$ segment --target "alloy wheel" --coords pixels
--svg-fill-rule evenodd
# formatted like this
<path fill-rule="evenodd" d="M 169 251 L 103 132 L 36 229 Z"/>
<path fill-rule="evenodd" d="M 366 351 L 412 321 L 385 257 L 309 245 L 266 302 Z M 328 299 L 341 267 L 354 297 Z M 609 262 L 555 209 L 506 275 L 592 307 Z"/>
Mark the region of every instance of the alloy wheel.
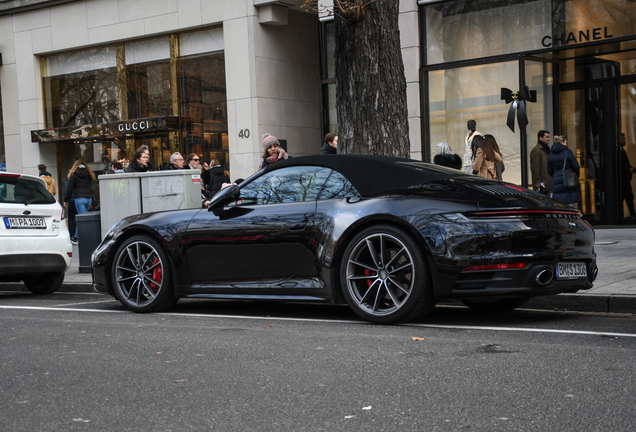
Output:
<path fill-rule="evenodd" d="M 118 251 L 114 271 L 114 280 L 120 299 L 128 305 L 134 307 L 140 307 L 152 303 L 159 294 L 164 284 L 164 264 L 160 255 L 152 245 L 142 240 L 137 240 L 126 245 Z"/>
<path fill-rule="evenodd" d="M 413 258 L 407 246 L 395 236 L 384 233 L 373 233 L 362 238 L 355 246 L 348 257 L 346 265 L 346 279 L 347 289 L 352 299 L 360 309 L 373 316 L 381 316 L 395 313 L 406 304 L 413 290 L 415 276 L 415 268 Z"/>

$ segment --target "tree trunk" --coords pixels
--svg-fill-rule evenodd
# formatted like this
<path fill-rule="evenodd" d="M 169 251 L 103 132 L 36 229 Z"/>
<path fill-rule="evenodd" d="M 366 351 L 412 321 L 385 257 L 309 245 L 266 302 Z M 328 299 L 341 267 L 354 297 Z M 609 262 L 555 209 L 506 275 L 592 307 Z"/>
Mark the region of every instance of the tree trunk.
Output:
<path fill-rule="evenodd" d="M 401 50 L 398 24 L 399 0 L 379 0 L 366 6 L 364 15 L 358 22 L 350 22 L 336 15 L 335 22 L 335 47 L 336 97 L 339 141 L 338 143 L 339 153 L 379 155 L 410 157 L 410 150 L 405 76 Z"/>

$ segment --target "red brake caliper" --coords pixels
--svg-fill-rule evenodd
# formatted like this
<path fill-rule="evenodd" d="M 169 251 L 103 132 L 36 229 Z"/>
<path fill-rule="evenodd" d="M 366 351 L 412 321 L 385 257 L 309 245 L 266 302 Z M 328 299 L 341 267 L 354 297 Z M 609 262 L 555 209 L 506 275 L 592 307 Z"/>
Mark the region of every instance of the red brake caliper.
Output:
<path fill-rule="evenodd" d="M 365 275 L 370 276 L 375 276 L 374 272 L 369 269 L 365 269 Z M 374 281 L 373 279 L 367 279 L 366 281 L 369 288 L 370 288 Z"/>
<path fill-rule="evenodd" d="M 162 274 L 162 267 L 158 266 L 153 269 L 153 271 L 152 276 L 154 281 L 161 282 Z M 156 293 L 159 287 L 158 285 L 152 282 L 151 283 L 150 285 L 154 292 Z M 158 258 L 155 258 L 154 263 L 153 261 L 153 266 L 159 263 L 160 262 Z"/>

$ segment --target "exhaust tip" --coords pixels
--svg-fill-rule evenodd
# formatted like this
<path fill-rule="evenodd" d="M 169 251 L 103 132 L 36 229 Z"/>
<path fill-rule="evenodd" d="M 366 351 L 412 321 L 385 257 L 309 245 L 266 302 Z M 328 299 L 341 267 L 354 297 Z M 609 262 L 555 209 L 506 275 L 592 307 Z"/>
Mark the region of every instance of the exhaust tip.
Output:
<path fill-rule="evenodd" d="M 554 272 L 550 269 L 542 269 L 542 270 L 538 272 L 536 278 L 535 276 L 535 281 L 537 285 L 544 286 L 548 284 L 553 280 L 554 276 Z"/>
<path fill-rule="evenodd" d="M 596 264 L 590 273 L 590 274 L 589 278 L 590 282 L 594 282 L 596 279 L 598 275 L 598 266 L 597 268 Z"/>

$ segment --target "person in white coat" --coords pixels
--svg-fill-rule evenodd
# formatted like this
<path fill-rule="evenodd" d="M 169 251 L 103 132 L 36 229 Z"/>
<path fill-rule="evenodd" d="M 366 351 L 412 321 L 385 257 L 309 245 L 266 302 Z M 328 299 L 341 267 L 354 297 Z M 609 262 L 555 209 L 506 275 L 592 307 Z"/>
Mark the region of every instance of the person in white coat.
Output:
<path fill-rule="evenodd" d="M 465 139 L 465 152 L 463 160 L 463 171 L 471 174 L 473 173 L 472 162 L 474 160 L 473 155 L 472 143 L 473 139 L 476 135 L 483 136 L 481 133 L 476 130 L 476 121 L 471 119 L 467 123 L 467 127 L 469 131 Z"/>

